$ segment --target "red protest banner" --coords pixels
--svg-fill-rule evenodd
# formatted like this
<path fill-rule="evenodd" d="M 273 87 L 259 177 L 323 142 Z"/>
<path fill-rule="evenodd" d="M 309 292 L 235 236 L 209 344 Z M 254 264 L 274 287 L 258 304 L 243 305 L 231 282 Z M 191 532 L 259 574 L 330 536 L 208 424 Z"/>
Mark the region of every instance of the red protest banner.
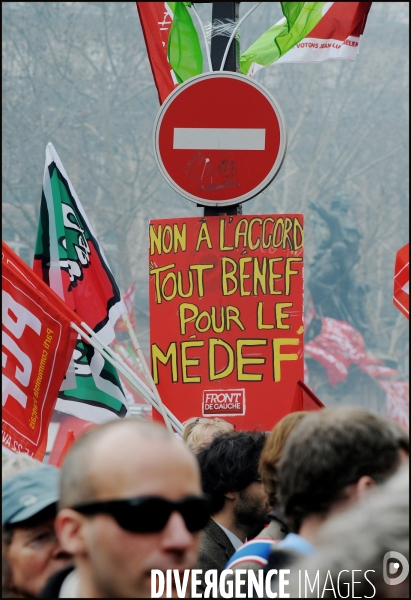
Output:
<path fill-rule="evenodd" d="M 237 428 L 268 430 L 291 410 L 297 380 L 303 379 L 303 216 L 294 214 L 287 215 L 225 216 L 151 221 L 150 226 L 150 325 L 152 374 L 164 403 L 181 421 L 193 416 L 219 416 L 235 422 Z"/>
<path fill-rule="evenodd" d="M 16 452 L 24 452 L 41 460 L 44 456 L 48 427 L 60 387 L 65 376 L 75 344 L 77 335 L 70 327 L 70 320 L 80 323 L 78 318 L 61 300 L 4 242 L 2 249 L 2 444 L 9 450 Z"/>

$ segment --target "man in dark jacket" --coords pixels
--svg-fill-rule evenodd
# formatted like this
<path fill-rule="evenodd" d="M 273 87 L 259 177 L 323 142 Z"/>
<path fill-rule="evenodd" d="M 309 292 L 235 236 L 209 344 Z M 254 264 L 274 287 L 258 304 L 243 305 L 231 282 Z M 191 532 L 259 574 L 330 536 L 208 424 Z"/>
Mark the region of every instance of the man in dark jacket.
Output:
<path fill-rule="evenodd" d="M 204 570 L 201 588 L 204 593 L 206 587 L 204 576 L 205 571 L 212 569 L 220 573 L 237 548 L 244 543 L 251 528 L 258 523 L 262 525 L 268 522 L 267 516 L 269 511 L 268 498 L 262 484 L 258 469 L 259 458 L 266 438 L 266 434 L 259 432 L 234 432 L 219 436 L 207 447 L 200 451 L 197 456 L 200 466 L 204 492 L 212 497 L 212 517 L 203 532 L 201 540 L 198 568 Z"/>

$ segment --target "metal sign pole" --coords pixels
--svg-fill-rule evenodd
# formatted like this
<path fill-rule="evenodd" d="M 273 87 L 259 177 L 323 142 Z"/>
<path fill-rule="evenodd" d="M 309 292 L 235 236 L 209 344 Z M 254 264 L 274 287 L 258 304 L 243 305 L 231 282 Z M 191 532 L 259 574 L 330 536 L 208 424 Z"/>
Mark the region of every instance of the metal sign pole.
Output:
<path fill-rule="evenodd" d="M 233 25 L 238 22 L 239 14 L 239 2 L 212 2 L 212 20 L 213 26 L 216 21 Z M 227 45 L 230 37 L 224 34 L 218 35 L 213 34 L 211 38 L 211 59 L 214 72 L 220 70 L 220 68 Z M 225 63 L 224 71 L 239 72 L 239 55 L 237 38 L 232 41 Z M 213 216 L 221 214 L 235 215 L 242 214 L 242 204 L 235 204 L 230 206 L 218 208 L 219 207 L 204 207 L 204 216 Z"/>

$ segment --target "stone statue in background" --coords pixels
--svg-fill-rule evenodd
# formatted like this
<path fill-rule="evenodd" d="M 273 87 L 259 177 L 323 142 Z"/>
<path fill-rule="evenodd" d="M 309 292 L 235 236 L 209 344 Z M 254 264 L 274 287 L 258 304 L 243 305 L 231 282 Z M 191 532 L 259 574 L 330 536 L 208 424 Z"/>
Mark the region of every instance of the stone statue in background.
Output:
<path fill-rule="evenodd" d="M 350 207 L 349 197 L 344 193 L 338 193 L 332 198 L 329 209 L 314 202 L 309 202 L 309 207 L 317 213 L 327 225 L 328 234 L 320 243 L 310 267 L 310 277 L 308 284 L 313 300 L 316 311 L 320 316 L 325 316 L 345 321 L 351 324 L 367 338 L 369 337 L 369 329 L 366 322 L 365 303 L 368 290 L 366 285 L 358 283 L 354 272 L 355 265 L 359 260 L 359 246 L 362 235 L 347 215 Z"/>

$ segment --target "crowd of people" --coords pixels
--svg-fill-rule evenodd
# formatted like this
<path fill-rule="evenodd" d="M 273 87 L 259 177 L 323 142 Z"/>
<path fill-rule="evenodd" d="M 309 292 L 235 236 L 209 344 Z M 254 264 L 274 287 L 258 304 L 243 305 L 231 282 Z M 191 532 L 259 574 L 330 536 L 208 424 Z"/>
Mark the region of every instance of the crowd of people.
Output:
<path fill-rule="evenodd" d="M 191 418 L 185 425 L 182 439 L 156 423 L 131 419 L 111 421 L 87 432 L 74 442 L 60 470 L 23 455 L 3 456 L 3 580 L 3 597 L 78 598 L 152 598 L 152 572 L 163 574 L 166 584 L 155 597 L 183 597 L 179 586 L 188 572 L 196 573 L 198 597 L 348 597 L 408 598 L 409 531 L 408 510 L 408 433 L 392 421 L 365 410 L 349 406 L 309 412 L 293 412 L 282 419 L 270 433 L 241 431 L 222 419 Z M 186 584 L 186 598 L 191 596 L 192 588 Z"/>

